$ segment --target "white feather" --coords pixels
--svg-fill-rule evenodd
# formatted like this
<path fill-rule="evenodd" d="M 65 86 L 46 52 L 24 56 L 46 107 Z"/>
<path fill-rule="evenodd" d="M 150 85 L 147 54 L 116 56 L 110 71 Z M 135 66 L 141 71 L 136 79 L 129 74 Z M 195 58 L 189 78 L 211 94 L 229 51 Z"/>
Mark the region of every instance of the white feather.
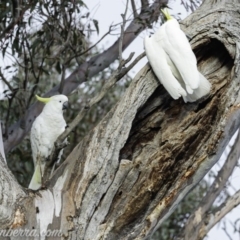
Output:
<path fill-rule="evenodd" d="M 199 81 L 200 79 L 199 87 L 195 90 L 194 90 L 193 94 L 187 94 L 187 96 L 183 98 L 185 102 L 194 102 L 199 99 L 206 95 L 210 92 L 211 88 L 211 85 L 209 81 L 199 72 Z"/>
<path fill-rule="evenodd" d="M 194 90 L 192 94 L 187 93 L 183 98 L 185 102 L 194 102 L 199 99 L 206 95 L 210 92 L 211 88 L 211 85 L 209 81 L 199 72 L 198 71 L 199 79 L 199 86 L 198 88 Z M 186 87 L 182 77 L 174 64 L 168 56 L 167 55 L 167 59 L 168 65 L 169 65 L 174 76 L 179 82 L 184 89 Z"/>
<path fill-rule="evenodd" d="M 146 37 L 144 42 L 145 44 L 145 48 L 146 54 L 153 70 L 156 75 L 165 88 L 174 99 L 177 99 L 182 96 L 186 96 L 186 91 L 182 88 L 180 84 L 173 75 L 173 74 L 168 64 L 167 59 L 168 57 L 160 45 L 155 42 L 154 39 Z"/>
<path fill-rule="evenodd" d="M 181 95 L 185 102 L 193 102 L 206 95 L 211 91 L 211 85 L 209 82 L 197 69 L 197 61 L 186 36 L 175 19 L 172 18 L 162 25 L 151 38 L 145 37 L 144 44 L 147 57 L 154 72 L 165 88 L 174 99 L 178 99 Z"/>
<path fill-rule="evenodd" d="M 165 25 L 165 30 L 166 34 L 164 35 L 166 38 L 163 47 L 166 52 L 170 57 L 172 61 L 175 65 L 183 79 L 185 83 L 187 92 L 191 94 L 196 89 L 199 87 L 199 75 L 197 67 L 197 63 L 196 58 L 186 37 L 181 29 L 176 19 L 172 19 L 167 21 L 164 25 Z"/>

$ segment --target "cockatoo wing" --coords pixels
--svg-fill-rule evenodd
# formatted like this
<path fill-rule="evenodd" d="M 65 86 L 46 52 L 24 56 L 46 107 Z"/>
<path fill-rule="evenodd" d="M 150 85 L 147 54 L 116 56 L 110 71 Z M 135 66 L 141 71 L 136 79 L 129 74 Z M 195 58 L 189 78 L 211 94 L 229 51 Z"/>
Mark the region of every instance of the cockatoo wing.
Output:
<path fill-rule="evenodd" d="M 211 88 L 211 83 L 199 72 L 198 71 L 200 83 L 199 81 L 199 86 L 197 89 L 196 88 L 192 94 L 187 93 L 187 95 L 185 96 L 183 96 L 184 101 L 187 102 L 194 102 L 199 99 L 206 95 L 210 92 Z M 186 91 L 185 87 L 186 87 L 181 75 L 180 74 L 178 70 L 175 66 L 174 64 L 169 57 L 167 57 L 167 61 L 175 78 L 179 81 L 180 84 Z"/>
<path fill-rule="evenodd" d="M 164 24 L 164 27 L 165 33 L 161 35 L 163 36 L 163 43 L 162 45 L 164 50 L 175 65 L 181 75 L 183 80 L 185 83 L 187 92 L 192 94 L 194 90 L 198 88 L 200 80 L 199 79 L 199 73 L 197 67 L 197 63 L 196 58 L 186 37 L 186 36 L 175 19 L 171 19 Z"/>
<path fill-rule="evenodd" d="M 46 159 L 48 156 L 52 143 L 50 143 L 48 137 L 46 136 L 47 134 L 46 124 L 44 119 L 40 114 L 37 119 L 34 122 L 31 129 L 30 140 L 31 141 L 32 153 L 34 164 L 34 173 L 32 177 L 31 181 L 29 185 L 29 189 L 36 190 L 40 188 L 42 183 L 42 176 L 44 172 L 45 162 L 46 164 Z"/>
<path fill-rule="evenodd" d="M 43 162 L 49 155 L 50 154 L 53 147 L 55 141 L 58 135 L 56 136 L 52 136 L 54 131 L 57 131 L 51 126 L 52 127 L 47 126 L 49 125 L 44 116 L 40 115 L 39 115 L 37 119 L 35 121 L 32 126 L 31 133 L 31 139 L 30 137 L 31 143 L 33 156 L 34 162 L 36 162 L 35 158 L 39 153 Z"/>
<path fill-rule="evenodd" d="M 199 71 L 199 77 L 200 81 L 199 86 L 196 90 L 194 90 L 193 94 L 186 94 L 188 95 L 183 97 L 183 98 L 185 102 L 194 102 L 199 99 L 206 95 L 210 92 L 211 88 L 211 84 Z"/>
<path fill-rule="evenodd" d="M 44 122 L 44 121 L 40 115 L 34 122 L 31 129 L 30 138 L 31 143 L 33 160 L 34 164 L 34 173 L 31 180 L 28 188 L 34 190 L 36 190 L 40 188 L 42 183 L 42 175 L 41 162 L 45 161 L 44 160 L 41 152 L 40 151 L 42 139 L 42 130 Z"/>
<path fill-rule="evenodd" d="M 178 99 L 181 96 L 186 96 L 186 92 L 181 86 L 172 73 L 170 67 L 167 62 L 167 56 L 165 52 L 161 46 L 160 42 L 156 42 L 154 38 L 145 37 L 144 43 L 146 55 L 155 74 L 168 92 L 174 99 Z"/>
<path fill-rule="evenodd" d="M 31 129 L 30 138 L 32 150 L 32 154 L 34 163 L 35 166 L 36 164 L 36 163 L 38 152 L 39 146 L 41 143 L 41 124 L 38 122 L 41 122 L 41 118 L 39 116 L 34 122 Z"/>

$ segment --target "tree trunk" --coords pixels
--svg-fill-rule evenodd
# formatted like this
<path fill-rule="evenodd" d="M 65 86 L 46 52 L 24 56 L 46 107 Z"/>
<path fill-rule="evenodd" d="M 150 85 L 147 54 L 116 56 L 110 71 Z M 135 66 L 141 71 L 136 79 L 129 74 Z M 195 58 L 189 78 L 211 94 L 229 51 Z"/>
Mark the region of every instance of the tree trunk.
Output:
<path fill-rule="evenodd" d="M 22 190 L 13 177 L 5 167 L 1 167 L 1 178 L 2 198 L 0 220 L 1 228 L 34 229 L 38 232 L 60 229 L 64 239 L 147 239 L 173 211 L 186 194 L 198 183 L 219 158 L 228 142 L 240 124 L 239 66 L 240 56 L 239 1 L 213 1 L 206 1 L 198 10 L 183 21 L 182 28 L 191 39 L 191 43 L 198 60 L 199 69 L 213 84 L 211 94 L 204 99 L 194 103 L 185 103 L 181 100 L 176 101 L 172 99 L 159 83 L 148 64 L 138 73 L 122 98 L 118 103 L 97 126 L 75 148 L 65 161 L 57 170 L 45 190 L 41 190 L 36 194 Z"/>

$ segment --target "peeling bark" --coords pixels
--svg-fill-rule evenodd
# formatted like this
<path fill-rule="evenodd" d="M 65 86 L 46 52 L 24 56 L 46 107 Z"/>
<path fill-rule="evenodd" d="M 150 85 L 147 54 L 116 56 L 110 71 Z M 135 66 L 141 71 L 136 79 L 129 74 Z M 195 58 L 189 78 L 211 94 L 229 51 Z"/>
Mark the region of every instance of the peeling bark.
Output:
<path fill-rule="evenodd" d="M 96 127 L 79 143 L 61 166 L 56 171 L 50 182 L 46 184 L 46 189 L 38 192 L 36 196 L 30 192 L 23 199 L 24 193 L 19 187 L 12 204 L 4 207 L 12 210 L 5 217 L 12 217 L 7 222 L 9 227 L 13 220 L 13 216 L 23 216 L 28 221 L 22 223 L 21 229 L 36 229 L 40 232 L 47 229 L 61 229 L 64 239 L 147 239 L 173 211 L 182 199 L 203 177 L 219 158 L 231 137 L 240 125 L 239 69 L 240 57 L 240 32 L 239 27 L 240 15 L 238 11 L 240 5 L 238 0 L 231 3 L 224 1 L 205 1 L 201 8 L 182 22 L 183 29 L 191 38 L 191 42 L 197 57 L 200 71 L 210 80 L 213 86 L 211 94 L 198 102 L 185 104 L 182 100 L 174 101 L 158 82 L 148 64 L 139 72 L 122 98 L 118 103 Z M 22 199 L 17 205 L 22 208 L 16 208 L 17 199 Z M 0 214 L 0 221 L 2 222 L 2 214 Z"/>

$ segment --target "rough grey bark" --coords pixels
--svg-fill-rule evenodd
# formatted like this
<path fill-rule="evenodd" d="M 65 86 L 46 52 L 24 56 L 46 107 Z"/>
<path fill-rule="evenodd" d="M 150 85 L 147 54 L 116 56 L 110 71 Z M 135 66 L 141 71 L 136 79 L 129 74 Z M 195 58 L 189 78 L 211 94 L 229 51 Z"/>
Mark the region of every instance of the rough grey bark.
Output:
<path fill-rule="evenodd" d="M 209 231 L 223 216 L 229 212 L 229 208 L 233 208 L 239 205 L 239 192 L 235 193 L 232 197 L 221 204 L 217 209 L 211 210 L 215 201 L 224 188 L 225 188 L 230 176 L 237 165 L 238 161 L 240 157 L 240 134 L 239 130 L 237 136 L 229 154 L 228 155 L 226 160 L 220 171 L 218 173 L 214 181 L 197 207 L 192 213 L 185 225 L 185 229 L 181 232 L 181 236 L 177 239 L 190 239 L 192 240 L 203 239 Z"/>
<path fill-rule="evenodd" d="M 182 26 L 187 35 L 191 37 L 191 42 L 198 59 L 199 69 L 211 82 L 213 87 L 210 95 L 200 101 L 190 104 L 185 104 L 182 100 L 174 101 L 159 84 L 148 65 L 139 72 L 122 98 L 118 103 L 99 124 L 75 148 L 63 164 L 59 167 L 50 181 L 46 185 L 46 189 L 40 191 L 36 196 L 32 192 L 24 193 L 19 186 L 17 193 L 9 192 L 7 204 L 3 205 L 3 209 L 12 209 L 4 217 L 11 217 L 4 226 L 13 224 L 13 220 L 17 213 L 25 221 L 20 221 L 19 228 L 24 229 L 36 229 L 40 231 L 51 229 L 61 229 L 64 239 L 147 239 L 173 211 L 182 199 L 200 180 L 219 158 L 229 140 L 240 124 L 240 96 L 239 91 L 240 75 L 240 33 L 239 26 L 240 16 L 238 10 L 240 6 L 240 1 L 207 1 L 193 14 L 183 21 Z M 14 179 L 9 175 L 7 181 L 16 189 Z M 5 220 L 0 213 L 0 226 Z M 4 184 L 3 179 L 0 184 Z"/>
<path fill-rule="evenodd" d="M 25 195 L 24 191 L 21 188 L 16 181 L 13 175 L 10 170 L 9 170 L 1 153 L 0 154 L 0 203 L 1 201 L 0 208 L 0 221 L 1 229 L 6 229 L 12 226 L 15 227 L 21 226 L 24 223 L 19 220 L 18 215 L 19 212 L 22 207 L 18 206 L 19 200 L 23 198 Z"/>

